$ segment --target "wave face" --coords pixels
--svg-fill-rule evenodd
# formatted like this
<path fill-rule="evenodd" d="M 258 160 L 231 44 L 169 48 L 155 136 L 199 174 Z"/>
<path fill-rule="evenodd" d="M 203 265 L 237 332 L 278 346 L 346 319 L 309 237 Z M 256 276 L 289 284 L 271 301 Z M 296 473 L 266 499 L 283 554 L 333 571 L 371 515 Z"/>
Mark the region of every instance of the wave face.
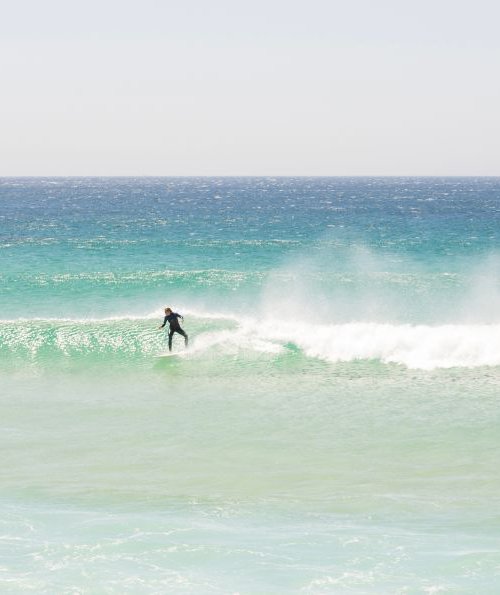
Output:
<path fill-rule="evenodd" d="M 498 591 L 500 494 L 500 179 L 269 178 L 0 179 L 0 516 L 2 520 L 0 591 L 65 592 L 283 593 L 492 592 Z M 185 352 L 182 336 L 174 336 L 173 357 L 166 357 L 166 332 L 159 329 L 166 305 L 181 313 L 191 344 Z"/>

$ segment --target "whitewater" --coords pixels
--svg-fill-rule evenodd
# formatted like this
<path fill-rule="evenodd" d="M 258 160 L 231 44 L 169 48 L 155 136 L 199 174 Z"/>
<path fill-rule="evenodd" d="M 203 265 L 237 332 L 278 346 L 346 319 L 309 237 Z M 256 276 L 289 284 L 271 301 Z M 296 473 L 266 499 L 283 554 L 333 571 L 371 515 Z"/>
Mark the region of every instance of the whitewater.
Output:
<path fill-rule="evenodd" d="M 495 593 L 500 579 L 500 413 L 500 179 L 493 178 L 1 178 L 0 187 L 0 447 L 4 461 L 0 473 L 0 588 L 1 592 L 122 593 Z M 174 337 L 174 358 L 162 358 L 167 348 L 165 331 L 158 330 L 166 305 L 183 314 L 191 348 L 184 350 L 182 337 Z"/>

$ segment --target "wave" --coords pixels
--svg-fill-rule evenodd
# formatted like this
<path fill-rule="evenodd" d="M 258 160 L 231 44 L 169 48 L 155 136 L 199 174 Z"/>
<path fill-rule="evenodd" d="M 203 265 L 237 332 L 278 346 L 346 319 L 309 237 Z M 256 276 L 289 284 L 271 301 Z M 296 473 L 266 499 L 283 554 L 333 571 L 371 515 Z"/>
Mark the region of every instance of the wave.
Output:
<path fill-rule="evenodd" d="M 299 271 L 280 271 L 258 270 L 251 271 L 220 269 L 208 269 L 174 270 L 167 269 L 132 271 L 101 271 L 46 273 L 0 274 L 0 284 L 4 285 L 4 290 L 12 291 L 19 287 L 51 287 L 78 286 L 79 288 L 99 286 L 142 285 L 146 284 L 163 286 L 174 284 L 180 286 L 205 287 L 210 286 L 223 288 L 237 286 L 243 283 L 251 283 L 259 285 L 267 281 L 274 285 L 286 283 L 293 289 L 299 279 L 306 278 L 308 283 L 321 283 L 331 290 L 342 288 L 352 289 L 356 288 L 391 287 L 397 289 L 402 287 L 415 289 L 419 292 L 461 287 L 466 283 L 467 279 L 458 273 L 425 273 L 371 272 L 367 273 L 320 271 L 315 270 Z"/>
<path fill-rule="evenodd" d="M 459 324 L 441 326 L 355 322 L 340 324 L 297 324 L 270 318 L 259 320 L 216 313 L 184 310 L 188 317 L 187 329 L 192 338 L 189 360 L 207 356 L 224 357 L 237 355 L 243 359 L 253 353 L 263 353 L 272 356 L 292 351 L 302 353 L 305 358 L 315 358 L 331 363 L 376 360 L 386 364 L 398 364 L 413 369 L 431 370 L 436 368 L 500 366 L 500 324 L 485 325 Z M 123 316 L 99 319 L 21 319 L 0 321 L 0 352 L 4 360 L 10 357 L 39 361 L 45 358 L 89 358 L 93 360 L 106 359 L 110 356 L 128 359 L 150 357 L 165 350 L 165 335 L 157 330 L 155 319 L 159 321 L 159 312 L 155 311 L 141 317 Z"/>
<path fill-rule="evenodd" d="M 263 326 L 262 337 L 273 341 L 292 342 L 300 348 L 306 356 L 319 358 L 331 362 L 347 362 L 357 360 L 377 360 L 387 364 L 400 364 L 409 368 L 429 370 L 437 368 L 494 366 L 500 366 L 500 324 L 488 325 L 451 325 L 434 326 L 424 325 L 365 323 L 353 323 L 330 325 L 300 325 L 271 321 Z"/>
<path fill-rule="evenodd" d="M 126 315 L 103 318 L 21 318 L 9 320 L 0 320 L 0 356 L 4 362 L 14 359 L 42 362 L 47 359 L 60 358 L 81 358 L 106 361 L 109 357 L 124 358 L 142 358 L 160 353 L 165 349 L 166 332 L 159 332 L 158 326 L 162 319 L 162 312 L 158 310 L 142 315 Z M 208 328 L 213 332 L 223 332 L 229 326 L 234 326 L 237 319 L 213 313 L 209 317 L 200 311 L 196 316 L 194 327 L 197 334 L 205 335 L 205 340 L 209 334 L 205 332 Z M 191 312 L 184 309 L 185 314 L 193 319 Z M 204 341 L 198 341 L 198 350 Z"/>
<path fill-rule="evenodd" d="M 249 272 L 218 269 L 206 269 L 182 271 L 164 269 L 166 270 L 159 270 L 124 272 L 99 271 L 95 272 L 64 273 L 44 274 L 0 275 L 0 282 L 11 288 L 14 284 L 39 287 L 72 285 L 91 286 L 121 285 L 168 284 L 174 283 L 182 286 L 183 284 L 197 286 L 217 286 L 232 285 L 247 281 L 262 281 L 265 277 L 265 273 L 258 271 Z"/>
<path fill-rule="evenodd" d="M 118 248 L 126 246 L 140 246 L 153 244 L 159 246 L 218 248 L 225 247 L 275 247 L 302 246 L 301 240 L 284 239 L 230 239 L 218 240 L 205 238 L 201 239 L 189 239 L 141 238 L 131 239 L 104 237 L 91 238 L 51 237 L 18 237 L 0 241 L 0 248 L 14 248 L 25 245 L 34 246 L 57 245 L 87 249 L 104 248 Z M 167 225 L 167 220 L 156 220 L 152 223 L 148 220 L 143 222 L 145 227 Z M 53 229 L 53 224 L 45 224 L 37 222 L 36 230 Z M 139 221 L 135 220 L 129 224 L 136 228 Z"/>
<path fill-rule="evenodd" d="M 69 357 L 74 356 L 102 356 L 112 354 L 122 354 L 127 355 L 152 353 L 154 338 L 152 330 L 142 323 L 139 329 L 138 320 L 120 318 L 105 320 L 79 320 L 61 319 L 1 321 L 0 326 L 0 353 L 4 356 L 18 356 L 22 358 L 35 359 L 57 356 Z"/>

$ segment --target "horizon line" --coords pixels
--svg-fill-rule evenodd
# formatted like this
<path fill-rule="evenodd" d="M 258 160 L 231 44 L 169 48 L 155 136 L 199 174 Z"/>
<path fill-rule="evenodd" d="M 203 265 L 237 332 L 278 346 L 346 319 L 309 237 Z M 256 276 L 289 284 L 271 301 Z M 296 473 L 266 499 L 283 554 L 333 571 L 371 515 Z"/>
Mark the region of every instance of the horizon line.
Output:
<path fill-rule="evenodd" d="M 170 178 L 277 178 L 500 178 L 500 174 L 350 174 L 238 174 L 24 174 L 20 175 L 10 174 L 0 174 L 0 179 L 25 178 L 25 179 L 48 178 L 58 178 L 62 179 L 79 178 Z"/>

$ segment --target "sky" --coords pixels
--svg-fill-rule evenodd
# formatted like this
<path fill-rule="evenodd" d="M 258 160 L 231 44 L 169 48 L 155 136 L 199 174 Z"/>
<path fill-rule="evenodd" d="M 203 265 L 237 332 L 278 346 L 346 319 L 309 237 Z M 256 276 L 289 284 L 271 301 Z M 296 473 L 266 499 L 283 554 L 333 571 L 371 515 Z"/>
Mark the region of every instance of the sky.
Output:
<path fill-rule="evenodd" d="M 500 175 L 500 3 L 496 0 L 302 0 L 176 0 L 15 0 L 0 0 L 0 176 L 166 175 L 332 175 Z"/>

